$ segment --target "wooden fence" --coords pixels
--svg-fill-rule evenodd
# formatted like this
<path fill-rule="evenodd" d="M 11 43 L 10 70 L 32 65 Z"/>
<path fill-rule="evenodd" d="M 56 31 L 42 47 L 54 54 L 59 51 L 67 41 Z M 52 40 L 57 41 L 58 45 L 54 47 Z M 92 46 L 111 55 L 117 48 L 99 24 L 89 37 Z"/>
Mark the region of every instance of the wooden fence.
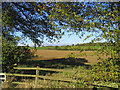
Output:
<path fill-rule="evenodd" d="M 6 81 L 6 74 L 4 73 L 0 73 L 0 80 L 2 80 Z"/>
<path fill-rule="evenodd" d="M 14 67 L 14 69 L 23 70 L 36 70 L 36 75 L 32 75 L 22 74 L 16 74 L 6 73 L 2 74 L 4 73 L 1 74 L 5 76 L 4 78 L 0 78 L 6 80 L 7 80 L 7 76 L 13 76 L 26 77 L 34 77 L 35 79 L 35 83 L 36 87 L 35 85 L 36 88 L 38 83 L 38 78 L 42 78 L 48 80 L 56 80 L 63 81 L 72 82 L 76 82 L 78 81 L 68 78 L 57 78 L 49 76 L 40 76 L 39 73 L 40 70 L 50 71 L 63 72 L 74 72 L 76 71 L 72 71 L 63 69 L 57 69 L 45 68 L 41 68 L 37 66 L 37 67 L 30 68 L 26 67 Z M 110 86 L 106 84 L 102 85 L 104 84 L 98 84 L 94 83 L 90 85 L 95 86 L 104 87 L 108 87 Z M 14 84 L 26 84 L 22 82 L 23 83 L 19 82 L 11 82 Z M 120 86 L 120 83 L 118 83 L 119 84 Z"/>
<path fill-rule="evenodd" d="M 6 73 L 6 76 L 13 76 L 26 77 L 34 77 L 35 79 L 35 85 L 37 85 L 38 82 L 38 78 L 42 78 L 48 80 L 54 80 L 65 81 L 72 82 L 76 82 L 76 80 L 73 80 L 69 78 L 57 78 L 49 76 L 40 76 L 39 73 L 40 70 L 50 71 L 63 72 L 75 72 L 73 71 L 68 70 L 58 69 L 45 68 L 41 68 L 37 66 L 37 67 L 30 68 L 26 67 L 14 67 L 14 69 L 23 70 L 36 70 L 36 75 L 20 74 L 16 74 Z M 22 84 L 19 82 L 13 82 L 11 83 L 18 84 Z M 36 87 L 37 87 L 38 86 L 36 86 Z"/>

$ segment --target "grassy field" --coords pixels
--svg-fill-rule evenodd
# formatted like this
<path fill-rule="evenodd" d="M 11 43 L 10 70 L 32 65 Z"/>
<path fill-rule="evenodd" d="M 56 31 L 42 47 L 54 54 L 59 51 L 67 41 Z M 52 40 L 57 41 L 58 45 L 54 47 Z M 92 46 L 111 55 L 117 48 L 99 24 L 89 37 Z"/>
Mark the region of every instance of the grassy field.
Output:
<path fill-rule="evenodd" d="M 37 47 L 38 50 L 43 50 L 50 49 L 54 49 L 54 46 L 50 46 L 52 47 Z M 29 49 L 34 49 L 34 47 L 29 47 Z"/>
<path fill-rule="evenodd" d="M 66 45 L 68 46 L 53 46 L 39 47 L 35 48 L 38 50 L 66 50 L 79 51 L 94 51 L 103 49 L 103 48 L 103 46 L 97 46 L 99 45 L 93 46 L 87 46 L 89 45 L 85 46 L 70 46 Z M 108 46 L 104 48 L 105 49 L 113 48 Z M 35 47 L 29 47 L 29 49 L 33 49 Z"/>

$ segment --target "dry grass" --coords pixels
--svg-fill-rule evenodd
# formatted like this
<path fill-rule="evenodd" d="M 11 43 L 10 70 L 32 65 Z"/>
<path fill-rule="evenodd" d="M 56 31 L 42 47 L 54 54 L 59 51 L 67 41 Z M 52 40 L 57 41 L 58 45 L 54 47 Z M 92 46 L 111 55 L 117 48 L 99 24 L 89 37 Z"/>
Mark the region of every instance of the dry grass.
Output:
<path fill-rule="evenodd" d="M 66 69 L 68 67 L 70 67 L 69 70 L 74 70 L 75 72 L 71 73 L 49 73 L 43 72 L 46 73 L 46 76 L 51 76 L 57 78 L 69 78 L 75 80 L 75 78 L 88 78 L 87 74 L 89 73 L 89 69 L 85 67 L 87 67 L 90 65 L 82 64 L 81 60 L 82 61 L 83 60 L 83 62 L 84 63 L 93 64 L 97 63 L 98 59 L 97 61 L 98 56 L 96 55 L 94 55 L 92 54 L 97 52 L 93 51 L 83 51 L 87 56 L 88 57 L 84 56 L 78 56 L 76 57 L 80 59 L 76 59 L 72 58 L 73 59 L 66 58 L 68 59 L 64 58 L 69 56 L 68 55 L 72 53 L 77 54 L 81 53 L 78 51 L 73 51 L 57 50 L 36 50 L 38 51 L 34 54 L 38 55 L 38 57 L 30 58 L 32 59 L 27 61 L 21 62 L 20 66 L 21 65 L 30 65 L 30 67 L 35 67 L 36 65 L 40 67 L 51 68 L 51 67 L 54 68 L 59 68 Z M 74 82 L 63 82 L 59 81 L 45 80 L 39 79 L 37 86 L 37 88 L 81 88 L 85 87 L 85 85 L 84 81 L 81 81 L 81 79 L 79 84 Z M 23 79 L 25 80 L 21 79 L 26 83 L 15 86 L 15 88 L 35 88 L 35 83 L 34 79 Z M 5 82 L 4 87 L 6 88 L 11 86 L 11 83 L 7 82 Z M 107 58 L 106 56 L 102 56 L 103 58 Z M 93 86 L 89 86 L 87 87 L 91 87 Z M 84 62 L 84 61 L 88 61 L 86 62 Z M 41 75 L 43 73 L 42 71 Z M 63 66 L 64 68 L 62 68 Z M 80 71 L 78 72 L 76 71 Z M 77 72 L 77 74 L 74 73 L 76 73 Z"/>
<path fill-rule="evenodd" d="M 84 87 L 83 83 L 80 84 L 79 82 L 79 84 L 75 82 L 67 82 L 63 81 L 65 82 L 56 80 L 50 80 L 40 79 L 39 78 L 38 83 L 39 84 L 35 85 L 35 80 L 33 79 L 21 79 L 21 81 L 22 83 L 17 84 L 19 85 L 15 85 L 11 83 L 12 81 L 11 80 L 15 81 L 12 79 L 10 80 L 8 81 L 10 82 L 4 82 L 4 84 L 3 88 L 7 88 L 11 87 L 18 88 L 36 88 L 35 86 L 37 86 L 37 88 L 79 88 L 83 88 Z M 63 78 L 71 80 L 75 80 L 75 76 L 76 78 L 75 74 L 78 70 L 78 69 L 79 68 L 80 71 L 81 69 L 81 72 L 82 74 L 83 72 L 83 76 L 81 73 L 81 76 L 82 77 L 86 76 L 85 75 L 84 73 L 87 72 L 89 70 L 87 69 L 86 69 L 82 66 L 79 67 L 77 68 L 69 69 L 71 71 L 73 70 L 74 72 L 66 72 L 52 73 L 53 74 L 48 73 L 44 76 L 48 76 L 56 78 L 56 79 L 60 78 L 64 79 Z"/>
<path fill-rule="evenodd" d="M 79 83 L 73 82 L 66 82 L 55 80 L 51 80 L 39 79 L 37 85 L 35 85 L 35 83 L 34 79 L 23 79 L 20 81 L 25 82 L 20 84 L 19 84 L 13 88 L 83 88 L 84 86 L 84 84 L 82 82 L 78 84 Z M 77 76 L 74 76 L 75 74 L 78 68 L 75 68 L 73 69 L 75 72 L 67 72 L 61 73 L 63 72 L 60 73 L 46 74 L 46 76 L 50 76 L 56 78 L 68 78 L 72 80 L 76 80 L 73 78 Z M 81 70 L 81 74 L 82 73 L 85 75 L 80 74 L 82 75 L 80 76 L 83 77 L 86 75 L 84 74 L 86 71 L 86 70 L 89 71 L 86 69 L 82 67 L 79 67 L 79 70 Z M 83 73 L 83 69 L 84 71 Z"/>

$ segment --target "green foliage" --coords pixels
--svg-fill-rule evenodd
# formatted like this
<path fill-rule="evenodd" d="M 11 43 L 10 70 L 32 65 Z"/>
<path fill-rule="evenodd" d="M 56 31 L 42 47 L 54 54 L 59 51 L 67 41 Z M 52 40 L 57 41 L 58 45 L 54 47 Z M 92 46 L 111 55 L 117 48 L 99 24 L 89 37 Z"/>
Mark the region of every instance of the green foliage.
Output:
<path fill-rule="evenodd" d="M 70 47 L 66 46 L 59 46 L 59 49 L 62 50 L 73 50 L 86 51 L 95 51 L 100 49 L 104 47 L 102 46 L 68 46 Z"/>
<path fill-rule="evenodd" d="M 120 3 L 118 2 L 110 2 L 106 3 L 100 2 L 102 3 L 66 3 L 62 4 L 60 3 L 56 3 L 56 5 L 60 5 L 63 7 L 61 8 L 59 7 L 55 8 L 56 12 L 53 12 L 53 14 L 57 12 L 61 12 L 61 13 L 57 13 L 57 15 L 52 18 L 52 20 L 56 19 L 56 21 L 61 19 L 62 17 L 62 22 L 66 22 L 61 24 L 64 24 L 65 27 L 67 24 L 70 30 L 67 32 L 76 32 L 77 35 L 82 36 L 83 36 L 85 32 L 89 32 L 93 33 L 89 35 L 83 40 L 87 40 L 87 39 L 92 37 L 92 36 L 96 37 L 91 41 L 93 42 L 100 41 L 104 39 L 107 41 L 102 48 L 98 49 L 95 49 L 100 53 L 105 54 L 110 56 L 112 58 L 109 58 L 105 60 L 102 61 L 102 63 L 98 64 L 95 66 L 94 65 L 91 72 L 94 73 L 93 78 L 92 76 L 93 81 L 96 80 L 102 82 L 109 82 L 107 81 L 114 82 L 118 82 L 118 71 L 120 59 L 120 31 L 119 33 L 120 26 L 118 25 L 120 20 L 119 19 L 119 15 Z M 63 16 L 62 14 L 60 18 L 56 16 L 58 16 L 61 14 L 62 12 Z M 85 47 L 84 50 L 89 49 L 89 47 Z M 104 74 L 107 73 L 106 75 Z M 51 12 L 52 14 L 52 11 Z"/>
<path fill-rule="evenodd" d="M 56 51 L 58 48 L 59 50 L 59 46 L 55 46 Z"/>
<path fill-rule="evenodd" d="M 55 38 L 58 38 L 55 35 L 55 31 L 52 30 L 52 26 L 49 22 L 49 19 L 47 15 L 43 11 L 45 8 L 42 6 L 46 6 L 47 9 L 47 10 L 51 8 L 47 7 L 46 4 L 39 2 L 41 3 L 31 2 L 2 2 L 2 17 L 3 33 L 4 35 L 6 30 L 8 30 L 3 28 L 5 27 L 10 28 L 9 33 L 11 33 L 15 35 L 15 32 L 20 32 L 22 33 L 21 37 L 24 38 L 28 37 L 32 42 L 40 46 L 43 41 L 43 38 L 46 37 L 49 42 L 53 40 L 53 39 L 56 40 Z"/>
<path fill-rule="evenodd" d="M 17 65 L 20 61 L 21 62 L 26 59 L 30 58 L 34 55 L 33 54 L 30 50 L 30 49 L 27 48 L 29 47 L 16 46 L 12 40 L 11 43 L 5 39 L 3 39 L 2 44 L 2 68 L 3 72 L 10 72 L 14 69 L 11 69 L 15 66 L 13 65 Z"/>
<path fill-rule="evenodd" d="M 71 45 L 74 46 L 74 44 Z"/>
<path fill-rule="evenodd" d="M 94 81 L 105 82 L 114 82 L 118 83 L 119 81 L 119 73 L 120 75 L 119 68 L 119 64 L 120 62 L 115 58 L 116 59 L 111 58 L 107 58 L 109 59 L 104 60 L 96 65 L 93 65 L 92 68 L 91 72 L 93 72 L 91 74 Z"/>

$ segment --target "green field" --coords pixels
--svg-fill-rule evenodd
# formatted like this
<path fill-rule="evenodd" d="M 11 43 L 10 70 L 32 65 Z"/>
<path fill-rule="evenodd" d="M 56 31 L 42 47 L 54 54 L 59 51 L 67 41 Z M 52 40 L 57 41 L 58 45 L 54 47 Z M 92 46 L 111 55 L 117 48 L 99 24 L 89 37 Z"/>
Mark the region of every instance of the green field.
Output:
<path fill-rule="evenodd" d="M 38 50 L 42 50 L 49 49 L 54 49 L 54 46 L 50 46 L 52 47 L 37 47 Z M 34 47 L 29 47 L 29 49 L 34 49 Z"/>
<path fill-rule="evenodd" d="M 48 47 L 38 47 L 35 49 L 42 50 L 81 50 L 79 51 L 83 50 L 88 51 L 92 51 L 99 50 L 103 48 L 103 46 L 52 46 Z M 28 48 L 33 49 L 35 47 L 30 47 Z"/>

